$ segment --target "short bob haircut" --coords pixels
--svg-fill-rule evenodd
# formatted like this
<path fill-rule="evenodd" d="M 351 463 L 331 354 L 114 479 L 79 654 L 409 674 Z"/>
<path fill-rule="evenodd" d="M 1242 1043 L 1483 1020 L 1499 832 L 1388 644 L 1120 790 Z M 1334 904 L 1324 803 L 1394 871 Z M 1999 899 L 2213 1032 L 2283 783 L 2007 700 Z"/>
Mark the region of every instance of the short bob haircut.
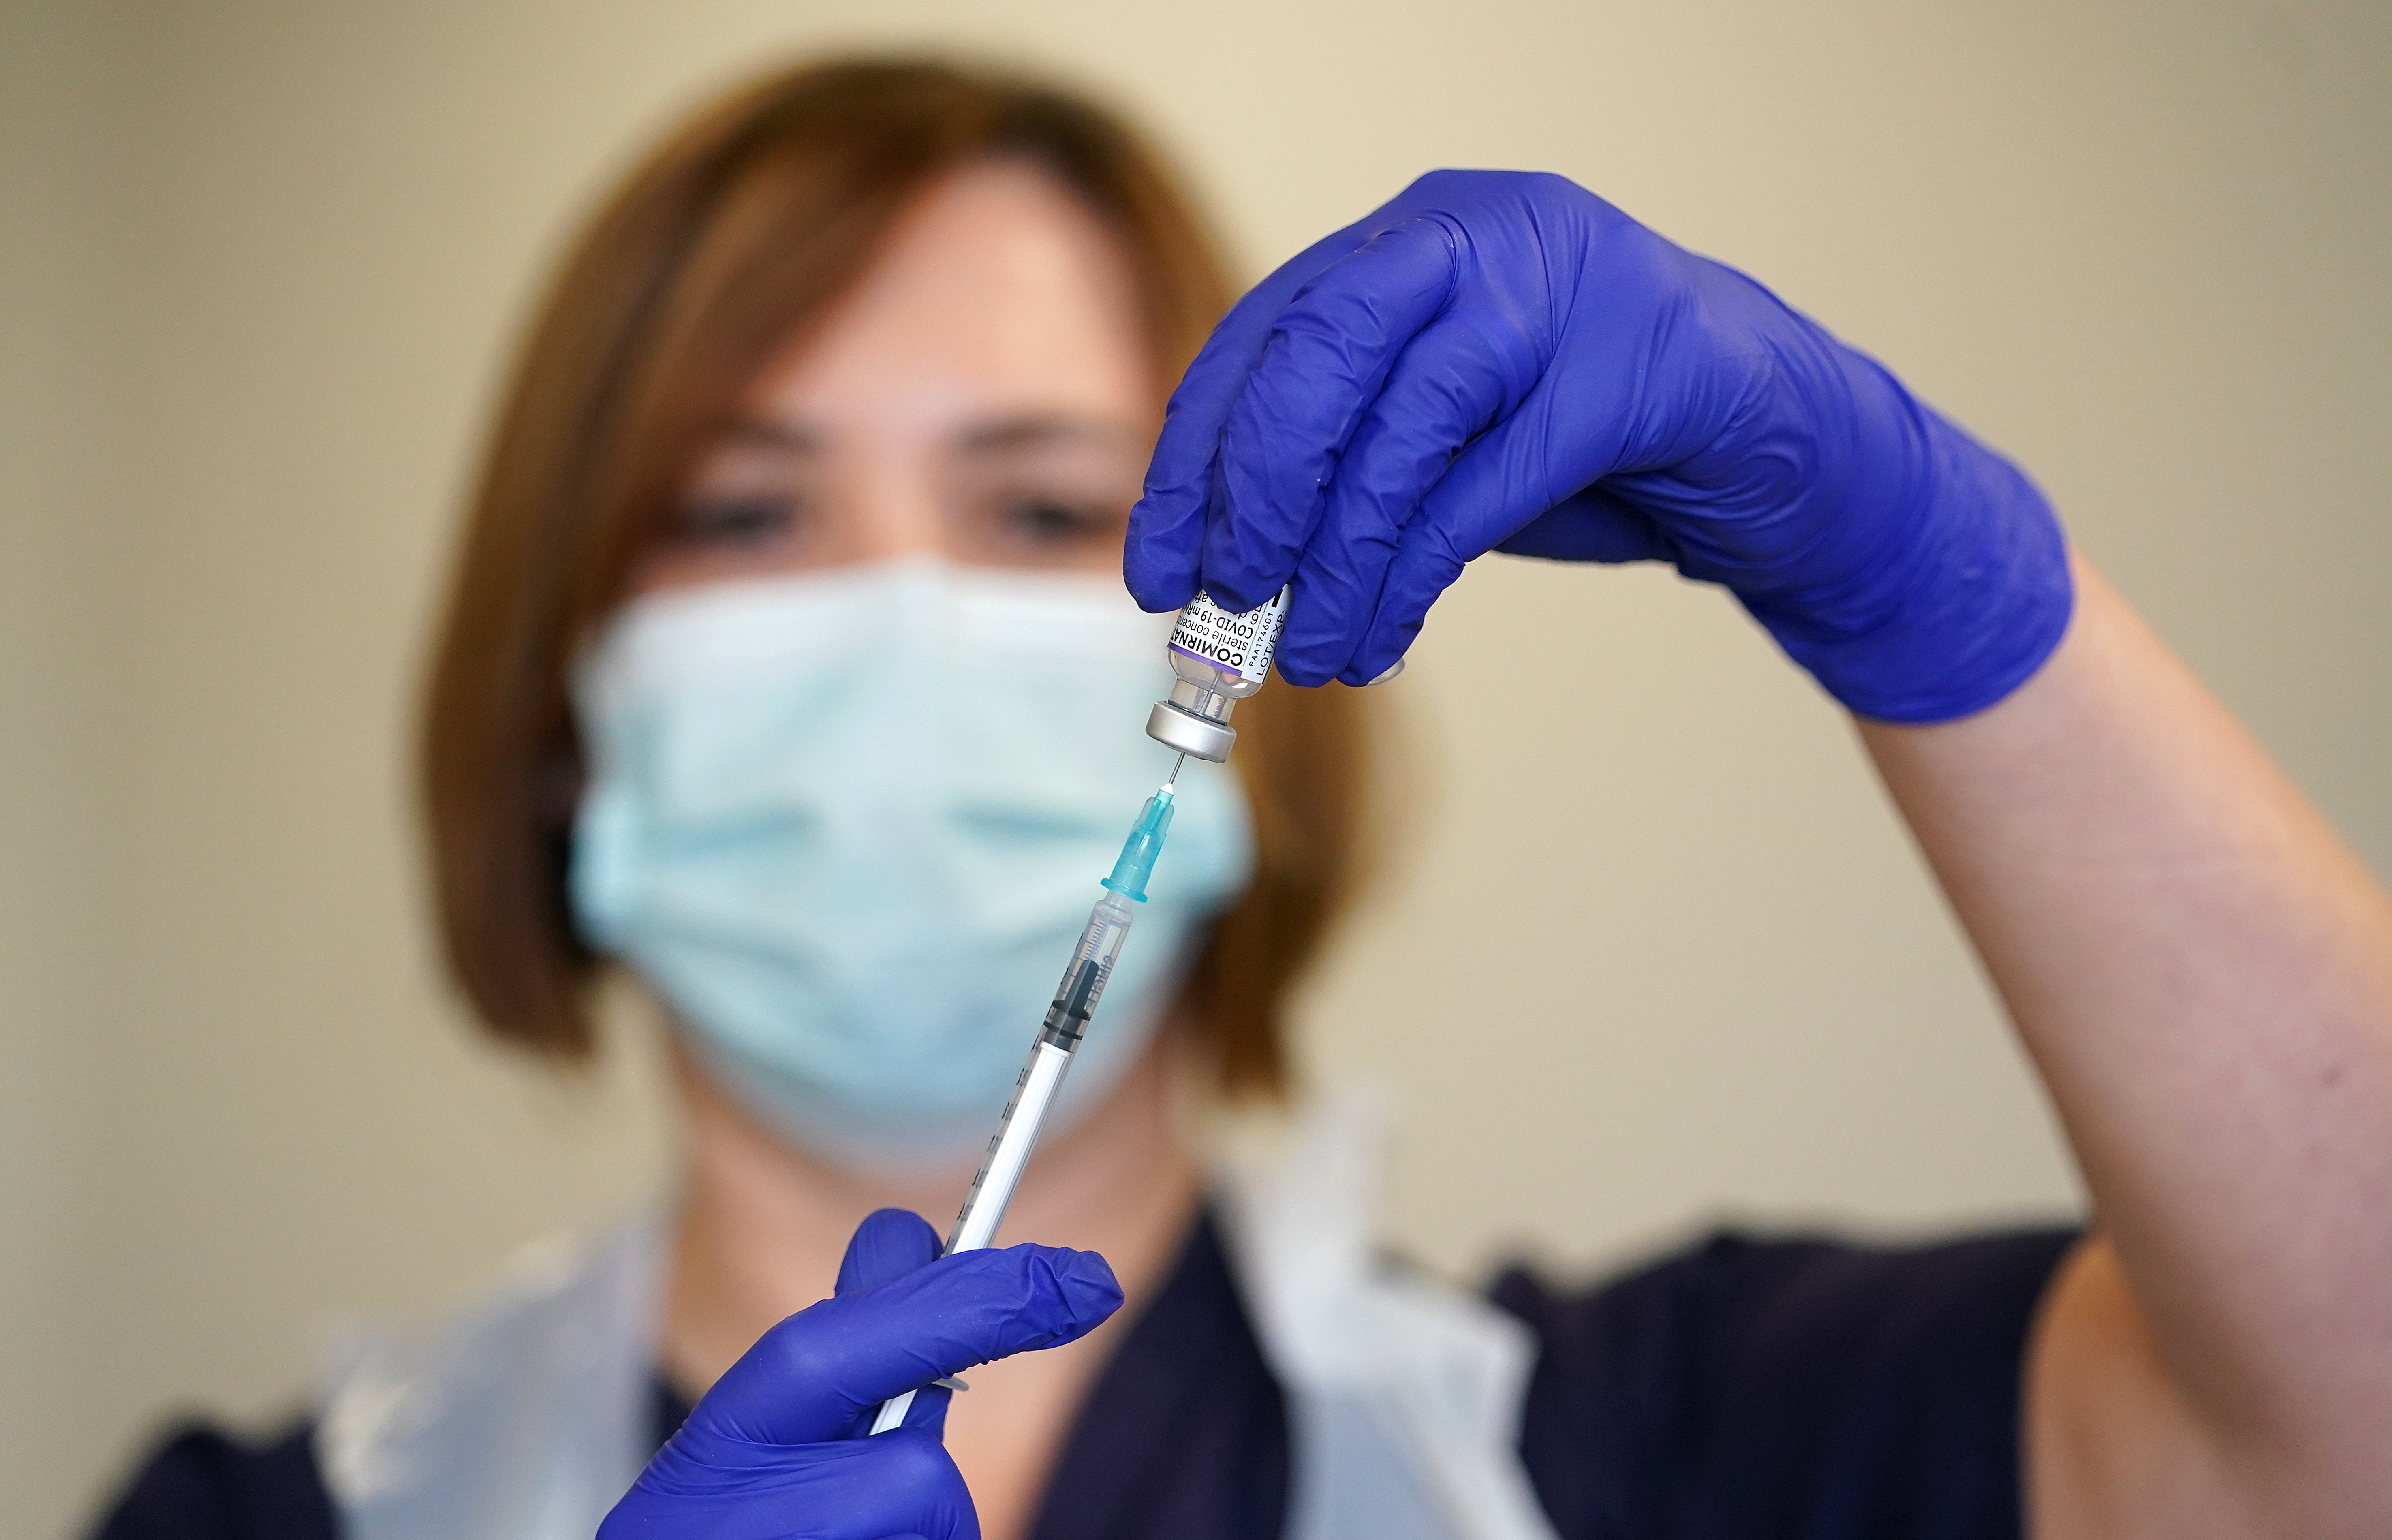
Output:
<path fill-rule="evenodd" d="M 457 554 L 422 700 L 420 773 L 440 930 L 451 976 L 490 1033 L 565 1062 L 586 1059 L 594 1046 L 590 1003 L 603 963 L 574 934 L 566 890 L 571 823 L 583 770 L 566 685 L 573 658 L 619 600 L 630 564 L 669 517 L 697 454 L 759 368 L 830 312 L 874 259 L 902 211 L 944 173 L 994 157 L 1036 164 L 1084 201 L 1120 241 L 1138 287 L 1159 404 L 1233 295 L 1215 247 L 1178 184 L 1140 137 L 1107 111 L 1062 89 L 945 61 L 903 58 L 818 62 L 776 72 L 713 103 L 671 134 L 606 199 L 566 253 L 530 323 L 500 399 Z M 1219 1093 L 1280 1094 L 1288 1083 L 1281 1029 L 1288 998 L 1356 886 L 1368 741 L 1359 692 L 1276 684 L 1242 706 L 1236 764 L 1253 808 L 1258 865 L 1251 886 L 1216 924 L 1188 985 L 1189 1017 Z"/>

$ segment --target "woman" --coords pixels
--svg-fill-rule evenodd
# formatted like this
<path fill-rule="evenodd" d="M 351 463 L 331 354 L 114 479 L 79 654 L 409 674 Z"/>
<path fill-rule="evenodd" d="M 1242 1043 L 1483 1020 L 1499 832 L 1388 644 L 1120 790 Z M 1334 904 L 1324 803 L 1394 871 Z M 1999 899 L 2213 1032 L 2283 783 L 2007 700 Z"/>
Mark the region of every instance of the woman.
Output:
<path fill-rule="evenodd" d="M 603 955 L 629 965 L 674 1017 L 688 1173 L 672 1215 L 510 1288 L 424 1345 L 365 1351 L 332 1384 L 316 1423 L 265 1452 L 186 1434 L 142 1474 L 106 1533 L 387 1535 L 606 1534 L 1708 1535 L 2373 1534 L 2392 1525 L 2377 1434 L 2392 1418 L 2384 1192 L 2392 1189 L 2392 908 L 2287 787 L 2081 563 L 2023 478 L 1748 281 L 1687 256 L 1556 178 L 1443 173 L 1293 261 L 1232 311 L 1181 384 L 1126 536 L 1132 591 L 1161 611 L 1204 589 L 1239 609 L 1295 583 L 1283 670 L 1297 686 L 1379 678 L 1465 561 L 1492 547 L 1573 560 L 1662 559 L 1726 586 L 1855 715 L 2058 1099 L 2101 1217 L 2098 1236 L 2018 1235 L 1899 1252 L 1722 1240 L 1579 1296 L 1514 1275 L 1486 1302 L 1370 1264 L 1334 1127 L 1278 1162 L 1199 1168 L 1182 1104 L 1280 1089 L 1277 1007 L 1352 883 L 1362 696 L 1274 685 L 1240 714 L 1239 783 L 1195 778 L 1150 907 L 1008 1232 L 1045 1243 L 942 1260 L 916 1210 L 944 1216 L 1092 886 L 1155 765 L 1135 740 L 1159 637 L 1108 581 L 1164 392 L 1227 297 L 1184 203 L 1126 133 L 1069 98 L 932 65 L 799 70 L 705 114 L 634 175 L 569 259 L 520 365 L 467 539 L 427 714 L 428 800 L 451 960 L 495 1030 L 566 1056 L 587 1049 L 583 998 Z M 865 1435 L 878 1401 L 920 1390 L 902 1430 Z"/>

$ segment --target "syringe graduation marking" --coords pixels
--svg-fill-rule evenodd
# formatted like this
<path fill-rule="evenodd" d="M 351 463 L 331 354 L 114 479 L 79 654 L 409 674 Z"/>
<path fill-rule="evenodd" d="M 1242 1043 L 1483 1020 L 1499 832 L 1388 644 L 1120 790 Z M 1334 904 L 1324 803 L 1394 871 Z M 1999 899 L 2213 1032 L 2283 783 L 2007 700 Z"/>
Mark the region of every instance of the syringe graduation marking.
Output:
<path fill-rule="evenodd" d="M 982 1161 L 968 1188 L 942 1249 L 942 1256 L 950 1255 L 964 1232 L 964 1225 L 982 1192 L 1000 1147 L 1018 1110 L 1023 1091 L 1030 1080 L 1035 1058 L 1026 1063 L 1018 1076 L 994 1132 L 991 1135 Z"/>

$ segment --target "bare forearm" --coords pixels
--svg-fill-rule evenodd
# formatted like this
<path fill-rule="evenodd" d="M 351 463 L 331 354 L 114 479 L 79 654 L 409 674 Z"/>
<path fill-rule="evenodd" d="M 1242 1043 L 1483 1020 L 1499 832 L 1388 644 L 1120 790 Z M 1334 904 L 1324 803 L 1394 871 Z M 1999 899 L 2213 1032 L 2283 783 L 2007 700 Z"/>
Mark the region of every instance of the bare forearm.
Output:
<path fill-rule="evenodd" d="M 2255 1465 L 2339 1486 L 2361 1469 L 2357 1443 L 2392 1427 L 2392 903 L 2289 783 L 2095 574 L 2084 570 L 2078 617 L 2062 647 L 2038 675 L 1997 707 L 1956 722 L 1918 729 L 1865 723 L 1863 736 L 1982 954 L 2051 1092 L 2167 1371 L 2203 1424 Z"/>

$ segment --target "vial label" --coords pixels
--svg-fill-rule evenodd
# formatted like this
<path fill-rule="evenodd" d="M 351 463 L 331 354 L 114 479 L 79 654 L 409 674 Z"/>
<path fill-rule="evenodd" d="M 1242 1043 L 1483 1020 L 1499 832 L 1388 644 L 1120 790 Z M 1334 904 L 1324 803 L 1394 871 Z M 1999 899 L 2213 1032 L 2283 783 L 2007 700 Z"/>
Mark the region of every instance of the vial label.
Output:
<path fill-rule="evenodd" d="M 1282 628 L 1290 590 L 1284 587 L 1273 600 L 1250 613 L 1233 614 L 1220 607 L 1202 591 L 1181 611 L 1168 645 L 1170 649 L 1241 676 L 1246 681 L 1258 683 L 1266 679 Z"/>

